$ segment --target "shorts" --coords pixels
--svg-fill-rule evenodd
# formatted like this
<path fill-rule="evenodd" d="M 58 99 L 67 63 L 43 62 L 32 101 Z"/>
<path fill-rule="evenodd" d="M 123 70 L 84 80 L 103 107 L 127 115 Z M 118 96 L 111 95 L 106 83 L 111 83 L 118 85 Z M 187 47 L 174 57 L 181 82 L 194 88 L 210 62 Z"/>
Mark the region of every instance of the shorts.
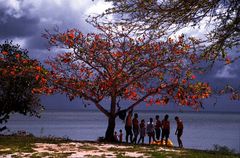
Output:
<path fill-rule="evenodd" d="M 177 136 L 180 137 L 181 137 L 183 133 L 183 129 L 178 129 L 177 132 Z"/>

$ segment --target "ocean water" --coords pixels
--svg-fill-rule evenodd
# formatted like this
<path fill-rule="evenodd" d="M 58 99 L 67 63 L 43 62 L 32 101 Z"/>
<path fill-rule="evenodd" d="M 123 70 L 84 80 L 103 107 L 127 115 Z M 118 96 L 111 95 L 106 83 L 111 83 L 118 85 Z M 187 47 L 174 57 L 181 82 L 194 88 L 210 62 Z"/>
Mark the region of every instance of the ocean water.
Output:
<path fill-rule="evenodd" d="M 107 119 L 104 114 L 97 111 L 47 111 L 41 114 L 41 118 L 28 117 L 19 115 L 13 115 L 7 125 L 11 132 L 12 131 L 25 130 L 37 136 L 48 136 L 50 135 L 60 137 L 67 137 L 76 140 L 96 140 L 99 136 L 104 136 L 107 125 Z M 237 152 L 240 152 L 240 113 L 210 113 L 186 112 L 182 113 L 168 112 L 171 127 L 170 138 L 177 147 L 177 139 L 174 133 L 176 128 L 176 124 L 174 118 L 175 116 L 179 116 L 183 120 L 184 126 L 184 132 L 182 138 L 184 147 L 198 149 L 213 149 L 213 145 L 218 144 L 216 145 L 226 146 L 231 149 L 233 149 Z M 150 117 L 154 118 L 156 114 L 160 115 L 161 120 L 166 113 L 151 111 L 138 111 L 139 120 L 144 119 L 148 121 Z M 124 122 L 118 118 L 116 120 L 116 131 L 123 130 L 123 134 L 125 135 Z M 145 136 L 145 144 L 149 139 Z"/>

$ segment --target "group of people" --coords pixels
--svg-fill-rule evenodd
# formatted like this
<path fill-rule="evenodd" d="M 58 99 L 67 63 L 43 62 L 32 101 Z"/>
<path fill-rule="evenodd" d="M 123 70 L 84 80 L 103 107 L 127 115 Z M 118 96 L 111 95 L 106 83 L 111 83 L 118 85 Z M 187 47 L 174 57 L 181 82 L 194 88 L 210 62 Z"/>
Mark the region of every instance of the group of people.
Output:
<path fill-rule="evenodd" d="M 130 137 L 130 142 L 136 144 L 141 142 L 143 145 L 145 136 L 148 135 L 149 139 L 149 145 L 152 141 L 161 141 L 162 145 L 165 137 L 165 144 L 167 145 L 168 140 L 170 132 L 170 123 L 168 119 L 170 117 L 167 115 L 165 115 L 163 120 L 161 122 L 159 115 L 155 115 L 155 122 L 152 117 L 151 119 L 150 117 L 149 122 L 145 126 L 145 121 L 143 118 L 139 124 L 138 118 L 138 114 L 136 112 L 134 115 L 132 120 L 132 111 L 130 111 L 127 116 L 125 124 L 126 138 L 126 143 L 128 143 Z M 183 123 L 179 118 L 177 115 L 175 118 L 177 125 L 176 132 L 175 130 L 175 135 L 177 135 L 178 144 L 181 149 L 183 146 L 182 142 L 181 137 L 183 133 Z M 122 142 L 122 138 L 123 134 L 121 129 L 119 132 L 119 141 Z M 117 137 L 117 132 L 115 132 L 115 137 Z M 138 135 L 140 135 L 140 136 L 138 140 Z M 161 136 L 161 140 L 160 139 L 160 134 Z"/>

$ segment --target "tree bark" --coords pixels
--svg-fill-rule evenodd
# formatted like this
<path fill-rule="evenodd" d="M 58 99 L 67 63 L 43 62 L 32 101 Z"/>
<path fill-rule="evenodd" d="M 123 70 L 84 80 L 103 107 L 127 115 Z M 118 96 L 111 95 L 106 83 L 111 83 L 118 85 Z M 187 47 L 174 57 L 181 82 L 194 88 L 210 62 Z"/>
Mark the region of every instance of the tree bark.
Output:
<path fill-rule="evenodd" d="M 108 125 L 105 135 L 105 140 L 109 142 L 114 142 L 115 141 L 114 137 L 115 123 L 115 117 L 113 116 L 109 116 L 108 119 Z"/>

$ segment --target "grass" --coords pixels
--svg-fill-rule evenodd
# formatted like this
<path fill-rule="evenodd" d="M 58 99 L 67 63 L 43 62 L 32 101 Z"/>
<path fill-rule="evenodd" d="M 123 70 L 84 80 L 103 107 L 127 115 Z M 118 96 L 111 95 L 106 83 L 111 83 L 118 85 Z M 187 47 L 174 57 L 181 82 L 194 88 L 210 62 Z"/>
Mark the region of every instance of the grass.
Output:
<path fill-rule="evenodd" d="M 87 150 L 91 150 L 89 151 L 94 150 L 98 150 L 98 148 L 93 146 L 87 145 L 82 145 L 84 146 L 79 146 L 79 149 Z"/>
<path fill-rule="evenodd" d="M 102 149 L 100 145 L 96 147 L 97 143 L 91 142 L 82 142 L 81 141 L 82 145 L 77 147 L 81 150 L 86 151 L 102 152 L 103 154 L 100 156 L 89 155 L 85 155 L 86 157 L 95 158 L 103 158 L 108 157 L 110 153 L 114 155 L 118 158 L 132 158 L 126 153 L 131 153 L 135 152 L 143 155 L 142 157 L 148 156 L 154 158 L 185 158 L 183 157 L 190 158 L 206 158 L 204 157 L 211 158 L 240 158 L 240 154 L 237 154 L 233 151 L 224 146 L 220 146 L 218 145 L 214 146 L 214 150 L 209 151 L 207 150 L 180 149 L 176 148 L 166 148 L 169 149 L 175 149 L 173 150 L 160 150 L 159 146 L 155 145 L 134 145 L 122 144 L 120 149 L 118 146 L 120 144 L 116 144 L 115 143 L 116 147 L 110 147 L 106 149 Z M 38 152 L 34 150 L 35 143 L 40 143 L 57 144 L 58 146 L 62 146 L 62 143 L 69 143 L 74 141 L 66 139 L 52 138 L 54 137 L 37 138 L 33 136 L 22 136 L 12 135 L 10 136 L 0 136 L 0 155 L 7 155 L 12 154 L 12 157 L 19 158 L 25 157 L 36 158 L 48 157 L 55 158 L 66 158 L 76 152 L 73 151 L 69 152 L 58 152 L 54 150 L 47 150 L 50 152 Z M 69 144 L 69 148 L 73 147 L 72 144 Z"/>
<path fill-rule="evenodd" d="M 7 135 L 9 136 L 0 136 L 0 155 L 2 155 L 13 154 L 17 152 L 20 153 L 34 153 L 32 156 L 33 158 L 38 157 L 43 157 L 43 155 L 35 154 L 35 150 L 33 148 L 35 147 L 35 143 L 48 143 L 55 144 L 66 143 L 70 141 L 66 139 L 55 138 L 53 137 L 48 137 L 38 138 L 31 135 L 27 136 Z M 51 155 L 54 157 L 63 157 L 65 156 L 59 155 Z M 18 157 L 17 155 L 13 155 L 13 157 Z M 40 153 L 43 154 L 45 153 Z M 65 155 L 64 153 L 63 155 Z"/>

